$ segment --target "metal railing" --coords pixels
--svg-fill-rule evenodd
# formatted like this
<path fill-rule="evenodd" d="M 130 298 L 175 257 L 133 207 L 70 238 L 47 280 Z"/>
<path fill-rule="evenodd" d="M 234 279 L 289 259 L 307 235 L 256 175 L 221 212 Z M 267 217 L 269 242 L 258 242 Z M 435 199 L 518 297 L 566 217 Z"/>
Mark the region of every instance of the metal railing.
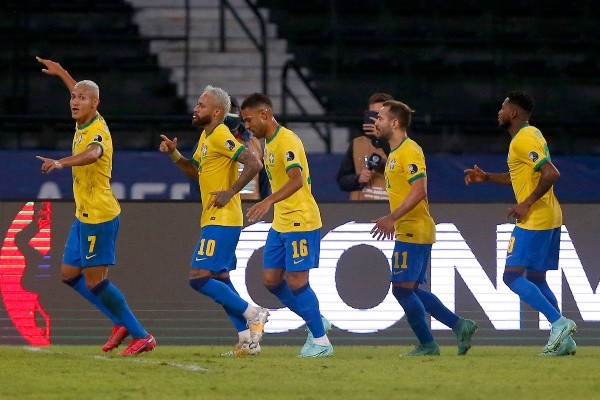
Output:
<path fill-rule="evenodd" d="M 268 52 L 267 45 L 266 22 L 256 6 L 249 0 L 244 0 L 258 20 L 260 27 L 260 36 L 258 39 L 228 0 L 220 0 L 220 49 L 221 53 L 226 51 L 226 26 L 225 9 L 229 10 L 235 19 L 259 52 L 261 57 L 261 86 L 263 94 L 268 94 Z"/>
<path fill-rule="evenodd" d="M 299 65 L 292 60 L 288 60 L 282 69 L 281 86 L 281 92 L 282 112 L 280 118 L 283 123 L 287 122 L 291 119 L 288 113 L 288 109 L 287 102 L 289 97 L 300 111 L 300 117 L 311 118 L 309 117 L 318 118 L 322 116 L 310 116 L 306 109 L 292 90 L 288 83 L 288 78 L 289 70 L 292 69 L 297 75 L 300 80 L 323 109 L 327 109 L 326 105 L 319 94 L 315 91 L 307 77 L 303 74 Z M 331 153 L 332 148 L 331 131 L 331 127 L 329 123 L 324 123 L 324 128 L 317 123 L 315 119 L 307 120 L 320 138 L 325 144 L 327 153 Z"/>

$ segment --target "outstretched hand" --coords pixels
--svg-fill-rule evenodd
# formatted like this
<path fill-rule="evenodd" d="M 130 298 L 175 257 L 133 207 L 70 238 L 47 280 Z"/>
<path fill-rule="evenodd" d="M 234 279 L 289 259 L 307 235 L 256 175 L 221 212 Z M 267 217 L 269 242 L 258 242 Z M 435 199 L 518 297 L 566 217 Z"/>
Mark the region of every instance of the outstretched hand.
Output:
<path fill-rule="evenodd" d="M 464 171 L 465 175 L 464 180 L 466 185 L 469 185 L 471 183 L 478 183 L 482 182 L 486 180 L 487 176 L 486 172 L 481 169 L 476 165 L 474 165 L 473 169 L 465 169 Z"/>
<path fill-rule="evenodd" d="M 53 170 L 58 169 L 62 169 L 63 165 L 57 160 L 52 159 L 40 156 L 35 157 L 43 162 L 41 169 L 43 174 L 44 173 L 51 173 Z"/>
<path fill-rule="evenodd" d="M 162 140 L 159 146 L 159 149 L 161 152 L 169 154 L 177 150 L 177 137 L 173 138 L 173 140 L 169 139 L 166 135 L 162 134 L 160 136 Z"/>
<path fill-rule="evenodd" d="M 42 64 L 47 68 L 43 69 L 42 68 L 42 72 L 48 75 L 55 76 L 59 75 L 64 69 L 63 68 L 60 64 L 54 61 L 48 59 L 44 59 L 38 56 L 36 56 L 36 60 Z"/>

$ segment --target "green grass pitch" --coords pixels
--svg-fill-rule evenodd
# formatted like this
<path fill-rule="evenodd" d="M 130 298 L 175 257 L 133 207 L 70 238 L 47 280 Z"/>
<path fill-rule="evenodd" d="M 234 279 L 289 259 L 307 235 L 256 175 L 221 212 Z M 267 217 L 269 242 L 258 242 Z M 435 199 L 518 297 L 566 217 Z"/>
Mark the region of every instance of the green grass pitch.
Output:
<path fill-rule="evenodd" d="M 229 348 L 218 346 L 159 346 L 153 352 L 134 357 L 120 357 L 117 351 L 105 354 L 96 346 L 53 346 L 38 348 L 15 346 L 0 346 L 0 399 L 212 399 L 299 399 L 308 400 L 387 399 L 591 399 L 600 398 L 600 380 L 598 376 L 599 347 L 579 347 L 577 356 L 552 358 L 537 356 L 542 347 L 475 346 L 466 357 L 456 357 L 454 347 L 442 347 L 442 355 L 438 357 L 398 357 L 411 348 L 404 346 L 336 346 L 334 357 L 321 359 L 303 359 L 298 357 L 299 347 L 279 346 L 265 346 L 259 356 L 232 358 L 219 356 Z"/>

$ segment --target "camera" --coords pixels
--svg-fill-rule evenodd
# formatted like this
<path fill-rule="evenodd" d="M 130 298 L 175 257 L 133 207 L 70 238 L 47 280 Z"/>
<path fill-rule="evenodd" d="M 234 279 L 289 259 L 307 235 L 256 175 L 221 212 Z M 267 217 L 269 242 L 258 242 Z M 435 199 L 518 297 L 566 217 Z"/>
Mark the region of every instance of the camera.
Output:
<path fill-rule="evenodd" d="M 378 111 L 370 110 L 366 110 L 365 113 L 363 123 L 366 124 L 374 124 L 374 122 L 372 118 L 377 118 L 378 114 Z"/>

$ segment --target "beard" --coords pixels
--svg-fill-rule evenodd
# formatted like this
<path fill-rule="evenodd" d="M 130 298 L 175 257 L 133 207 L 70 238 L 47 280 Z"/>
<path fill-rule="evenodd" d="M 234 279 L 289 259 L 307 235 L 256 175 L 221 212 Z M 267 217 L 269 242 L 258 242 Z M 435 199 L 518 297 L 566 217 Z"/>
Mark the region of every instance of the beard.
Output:
<path fill-rule="evenodd" d="M 203 127 L 207 125 L 211 122 L 211 116 L 207 115 L 206 115 L 202 117 L 193 118 L 192 123 L 193 126 L 198 127 Z"/>
<path fill-rule="evenodd" d="M 498 126 L 503 129 L 508 129 L 510 126 L 510 121 L 504 120 L 499 120 Z"/>
<path fill-rule="evenodd" d="M 378 131 L 377 129 L 377 134 L 375 135 L 375 139 L 381 140 L 382 139 L 388 142 L 392 135 L 391 136 L 392 132 L 391 129 L 387 130 L 380 127 Z"/>

